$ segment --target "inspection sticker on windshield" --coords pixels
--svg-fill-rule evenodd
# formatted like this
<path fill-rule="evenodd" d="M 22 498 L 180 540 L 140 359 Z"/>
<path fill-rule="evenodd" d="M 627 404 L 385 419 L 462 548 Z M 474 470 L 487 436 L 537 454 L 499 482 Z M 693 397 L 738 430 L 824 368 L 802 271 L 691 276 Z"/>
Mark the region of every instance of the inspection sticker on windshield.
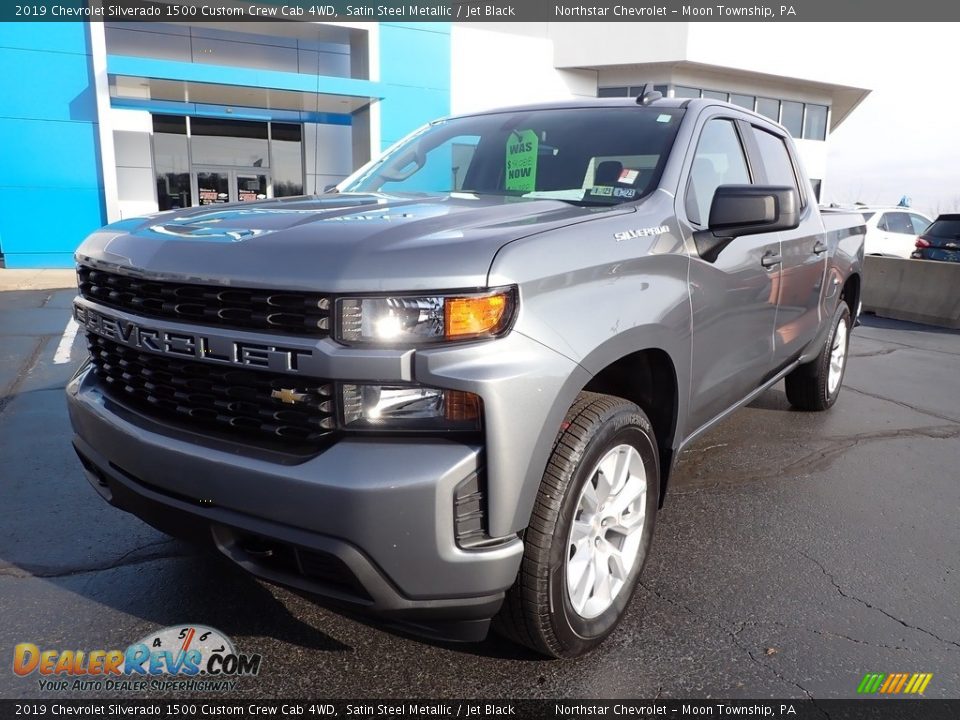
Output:
<path fill-rule="evenodd" d="M 619 175 L 618 182 L 624 184 L 634 184 L 639 174 L 638 170 L 624 168 Z"/>
<path fill-rule="evenodd" d="M 506 150 L 506 178 L 505 189 L 512 191 L 530 192 L 536 189 L 536 176 L 539 138 L 533 130 L 513 131 L 508 138 Z"/>
<path fill-rule="evenodd" d="M 623 188 L 608 186 L 594 186 L 587 191 L 589 196 L 600 197 L 610 197 L 626 199 L 628 200 L 636 197 L 637 191 L 632 188 Z"/>
<path fill-rule="evenodd" d="M 673 117 L 668 114 L 660 114 L 657 118 L 657 122 L 662 123 L 669 123 Z"/>

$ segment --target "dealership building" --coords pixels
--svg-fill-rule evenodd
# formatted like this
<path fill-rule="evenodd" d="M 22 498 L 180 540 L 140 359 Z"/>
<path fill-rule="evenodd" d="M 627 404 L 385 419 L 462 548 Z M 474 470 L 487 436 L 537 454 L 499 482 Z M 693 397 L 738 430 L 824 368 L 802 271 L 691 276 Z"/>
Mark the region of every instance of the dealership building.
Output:
<path fill-rule="evenodd" d="M 0 80 L 0 122 L 5 140 L 0 160 L 0 260 L 8 267 L 68 267 L 82 237 L 105 223 L 163 210 L 320 192 L 423 123 L 440 116 L 503 105 L 564 98 L 637 95 L 648 83 L 668 96 L 721 98 L 781 121 L 793 135 L 818 193 L 825 181 L 828 136 L 869 93 L 856 78 L 848 78 L 827 55 L 781 37 L 790 25 L 719 23 L 491 23 L 285 22 L 119 23 L 0 23 L 0 60 L 7 71 Z"/>

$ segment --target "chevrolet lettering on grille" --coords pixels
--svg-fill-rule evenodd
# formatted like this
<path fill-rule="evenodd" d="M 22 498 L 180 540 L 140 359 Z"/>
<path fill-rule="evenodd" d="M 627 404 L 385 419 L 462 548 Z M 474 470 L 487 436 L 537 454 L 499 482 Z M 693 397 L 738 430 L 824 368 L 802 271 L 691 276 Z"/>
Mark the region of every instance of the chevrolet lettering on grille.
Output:
<path fill-rule="evenodd" d="M 98 335 L 130 347 L 168 355 L 282 371 L 299 372 L 302 359 L 313 356 L 309 350 L 271 345 L 266 345 L 146 327 L 130 321 L 109 316 L 78 304 L 74 304 L 74 316 L 79 325 Z"/>

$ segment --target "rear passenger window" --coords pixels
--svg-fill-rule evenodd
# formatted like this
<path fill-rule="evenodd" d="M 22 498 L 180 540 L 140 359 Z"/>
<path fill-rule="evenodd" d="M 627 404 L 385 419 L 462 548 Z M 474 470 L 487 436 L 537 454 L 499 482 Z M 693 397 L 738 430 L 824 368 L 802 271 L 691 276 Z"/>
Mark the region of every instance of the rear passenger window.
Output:
<path fill-rule="evenodd" d="M 709 211 L 716 190 L 720 185 L 735 184 L 750 184 L 751 180 L 743 150 L 733 122 L 725 119 L 715 119 L 707 122 L 702 131 L 694 158 L 686 191 L 685 206 L 689 221 L 699 225 L 705 225 L 709 219 Z"/>
<path fill-rule="evenodd" d="M 908 214 L 913 227 L 914 233 L 918 235 L 923 233 L 930 224 L 930 221 L 921 216 L 913 214 Z"/>
<path fill-rule="evenodd" d="M 752 126 L 754 136 L 758 144 L 763 165 L 766 171 L 767 181 L 770 185 L 789 186 L 794 188 L 798 193 L 798 198 L 802 203 L 804 199 L 799 192 L 799 185 L 789 152 L 783 139 L 756 126 Z"/>
<path fill-rule="evenodd" d="M 913 227 L 906 213 L 898 212 L 885 213 L 878 224 L 879 228 L 888 232 L 904 234 L 914 234 Z"/>

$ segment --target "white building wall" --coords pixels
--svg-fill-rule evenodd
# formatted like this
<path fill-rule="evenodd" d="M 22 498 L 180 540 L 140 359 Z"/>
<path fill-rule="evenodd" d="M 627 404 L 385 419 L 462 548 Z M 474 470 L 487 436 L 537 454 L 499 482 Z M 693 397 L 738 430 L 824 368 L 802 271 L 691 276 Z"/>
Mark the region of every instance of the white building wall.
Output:
<path fill-rule="evenodd" d="M 555 40 L 554 59 L 556 67 L 562 68 L 680 62 L 686 59 L 688 44 L 688 23 L 598 22 L 561 22 L 549 24 L 549 35 Z"/>
<path fill-rule="evenodd" d="M 809 178 L 824 180 L 827 169 L 827 157 L 828 143 L 821 141 L 795 139 L 798 154 Z M 826 184 L 825 180 L 821 186 L 820 197 L 824 197 L 823 188 Z"/>
<path fill-rule="evenodd" d="M 121 219 L 135 217 L 150 213 L 157 212 L 158 208 L 152 160 L 151 137 L 152 133 L 152 120 L 150 112 L 111 108 L 108 113 L 113 130 L 113 141 L 119 215 Z"/>
<path fill-rule="evenodd" d="M 451 32 L 451 109 L 454 114 L 464 113 L 505 106 L 565 99 L 576 96 L 596 96 L 596 72 L 581 70 L 557 70 L 554 65 L 554 41 L 545 35 L 546 23 L 520 23 L 521 27 L 508 28 L 499 23 L 485 23 L 479 26 L 454 23 Z"/>
<path fill-rule="evenodd" d="M 864 61 L 862 42 L 867 41 L 870 34 L 870 24 L 859 26 L 843 23 L 766 23 L 732 22 L 714 23 L 690 22 L 688 26 L 687 59 L 692 62 L 717 65 L 783 77 L 857 87 L 870 87 L 872 73 Z"/>

